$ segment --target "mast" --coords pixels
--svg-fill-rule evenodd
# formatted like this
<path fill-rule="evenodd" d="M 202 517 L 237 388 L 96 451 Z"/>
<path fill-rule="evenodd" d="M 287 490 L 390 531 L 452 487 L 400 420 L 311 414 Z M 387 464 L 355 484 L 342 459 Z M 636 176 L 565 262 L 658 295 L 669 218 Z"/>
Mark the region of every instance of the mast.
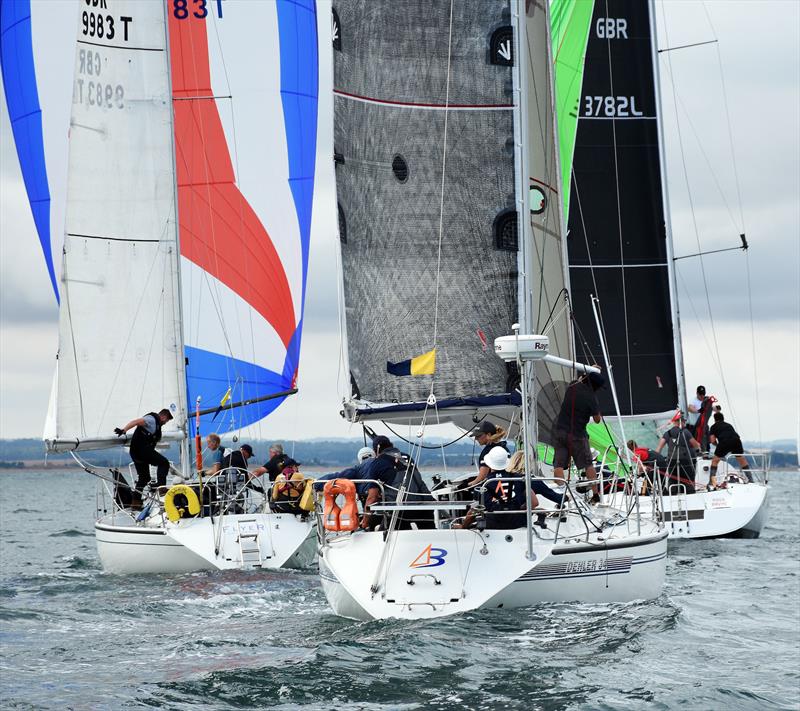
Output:
<path fill-rule="evenodd" d="M 517 287 L 518 293 L 518 316 L 523 333 L 530 333 L 534 326 L 532 316 L 531 293 L 529 287 L 529 276 L 531 272 L 530 249 L 532 242 L 528 189 L 528 179 L 529 171 L 527 151 L 528 140 L 527 131 L 527 104 L 523 89 L 526 85 L 527 57 L 524 53 L 528 44 L 523 40 L 525 11 L 524 0 L 512 0 L 512 12 L 514 47 L 514 56 L 512 70 L 514 105 L 514 131 L 516 202 L 518 213 L 518 263 L 519 275 Z"/>
<path fill-rule="evenodd" d="M 164 24 L 167 70 L 168 94 L 170 101 L 169 117 L 171 141 L 172 183 L 174 206 L 174 257 L 171 261 L 174 271 L 174 287 L 177 291 L 173 311 L 175 320 L 174 331 L 177 343 L 176 362 L 179 385 L 179 411 L 183 417 L 179 427 L 183 429 L 184 436 L 181 442 L 181 470 L 184 478 L 190 478 L 191 458 L 189 430 L 187 364 L 185 353 L 185 341 L 183 325 L 183 296 L 181 278 L 180 249 L 180 227 L 175 131 L 175 126 L 171 50 L 168 19 L 165 8 Z"/>
<path fill-rule="evenodd" d="M 528 256 L 532 238 L 528 185 L 530 172 L 528 167 L 527 136 L 527 104 L 523 90 L 527 83 L 525 74 L 528 64 L 525 52 L 528 43 L 522 39 L 525 23 L 524 0 L 516 0 L 512 6 L 514 49 L 514 59 L 512 68 L 514 103 L 515 170 L 518 217 L 518 262 L 519 266 L 518 289 L 518 311 L 524 334 L 529 334 L 533 330 L 532 307 L 532 293 L 528 286 L 532 266 Z M 536 456 L 536 407 L 530 407 L 528 399 L 531 395 L 527 389 L 529 368 L 526 360 L 517 358 L 517 364 L 520 374 L 523 426 L 522 430 L 524 475 L 526 500 L 526 517 L 527 555 L 529 559 L 533 558 L 532 506 L 531 486 L 531 468 L 528 449 Z M 515 337 L 519 338 L 520 324 L 513 324 Z M 536 379 L 532 377 L 533 397 L 535 402 Z"/>
<path fill-rule="evenodd" d="M 686 388 L 680 325 L 680 315 L 677 291 L 669 195 L 666 173 L 666 155 L 662 114 L 660 74 L 658 61 L 657 34 L 655 15 L 655 0 L 649 0 L 649 14 L 652 43 L 651 41 L 656 109 L 656 120 L 658 129 L 663 208 L 664 212 L 667 262 L 673 331 L 676 377 L 678 388 L 678 404 L 681 411 L 686 412 Z"/>

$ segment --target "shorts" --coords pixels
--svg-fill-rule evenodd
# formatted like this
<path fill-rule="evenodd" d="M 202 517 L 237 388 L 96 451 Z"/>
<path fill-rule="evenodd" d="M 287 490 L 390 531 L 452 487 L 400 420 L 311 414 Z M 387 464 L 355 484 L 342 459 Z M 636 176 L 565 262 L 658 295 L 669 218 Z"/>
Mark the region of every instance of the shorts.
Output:
<path fill-rule="evenodd" d="M 723 458 L 729 454 L 742 454 L 744 451 L 743 445 L 740 438 L 723 442 L 718 442 L 715 449 L 714 456 Z"/>
<path fill-rule="evenodd" d="M 555 451 L 553 463 L 555 468 L 565 469 L 569 467 L 570 458 L 578 469 L 585 469 L 593 465 L 593 461 L 587 436 L 579 436 L 560 430 L 555 430 L 554 435 L 554 445 Z"/>

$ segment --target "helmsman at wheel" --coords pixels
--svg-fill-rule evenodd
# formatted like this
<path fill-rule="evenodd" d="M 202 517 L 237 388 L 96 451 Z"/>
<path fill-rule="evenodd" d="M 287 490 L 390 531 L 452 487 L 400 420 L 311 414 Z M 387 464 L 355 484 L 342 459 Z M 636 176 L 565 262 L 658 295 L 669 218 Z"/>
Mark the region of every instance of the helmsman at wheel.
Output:
<path fill-rule="evenodd" d="M 156 413 L 152 411 L 140 418 L 132 420 L 122 428 L 115 428 L 114 432 L 121 437 L 132 428 L 136 428 L 131 439 L 130 452 L 138 477 L 135 488 L 140 493 L 150 481 L 150 465 L 157 466 L 157 486 L 165 486 L 167 475 L 169 471 L 169 462 L 163 455 L 156 451 L 156 447 L 162 436 L 162 425 L 174 418 L 169 409 L 165 408 Z"/>

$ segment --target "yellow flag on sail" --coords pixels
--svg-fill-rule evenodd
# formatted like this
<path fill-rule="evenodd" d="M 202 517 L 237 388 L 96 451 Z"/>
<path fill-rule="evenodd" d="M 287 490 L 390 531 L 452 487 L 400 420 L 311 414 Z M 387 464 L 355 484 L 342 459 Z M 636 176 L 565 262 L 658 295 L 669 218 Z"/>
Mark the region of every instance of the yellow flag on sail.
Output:
<path fill-rule="evenodd" d="M 229 387 L 220 402 L 220 404 L 213 416 L 212 421 L 215 420 L 218 415 L 221 411 L 224 406 L 228 403 L 231 398 L 231 387 Z"/>
<path fill-rule="evenodd" d="M 387 372 L 396 376 L 404 376 L 433 375 L 435 371 L 436 348 L 430 351 L 410 359 L 396 363 L 387 362 Z"/>

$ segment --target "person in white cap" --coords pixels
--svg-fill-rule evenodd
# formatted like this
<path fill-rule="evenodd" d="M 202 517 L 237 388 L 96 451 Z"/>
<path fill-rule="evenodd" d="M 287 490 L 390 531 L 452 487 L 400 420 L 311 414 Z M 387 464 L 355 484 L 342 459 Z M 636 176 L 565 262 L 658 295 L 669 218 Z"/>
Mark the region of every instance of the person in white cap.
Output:
<path fill-rule="evenodd" d="M 365 446 L 359 449 L 357 453 L 357 464 L 361 464 L 370 459 L 375 457 L 375 453 L 373 449 Z"/>
<path fill-rule="evenodd" d="M 501 511 L 520 511 L 526 507 L 524 480 L 518 473 L 509 474 L 506 470 L 509 462 L 510 456 L 507 450 L 500 446 L 495 446 L 486 453 L 483 460 L 490 471 L 485 481 L 482 497 L 482 507 L 486 512 Z M 519 518 L 503 514 L 493 518 L 494 527 L 501 528 L 515 528 L 522 525 Z M 475 509 L 469 509 L 461 525 L 455 523 L 454 528 L 468 528 L 474 525 L 476 516 Z M 534 508 L 538 507 L 538 501 L 535 494 L 531 491 L 532 503 Z"/>

